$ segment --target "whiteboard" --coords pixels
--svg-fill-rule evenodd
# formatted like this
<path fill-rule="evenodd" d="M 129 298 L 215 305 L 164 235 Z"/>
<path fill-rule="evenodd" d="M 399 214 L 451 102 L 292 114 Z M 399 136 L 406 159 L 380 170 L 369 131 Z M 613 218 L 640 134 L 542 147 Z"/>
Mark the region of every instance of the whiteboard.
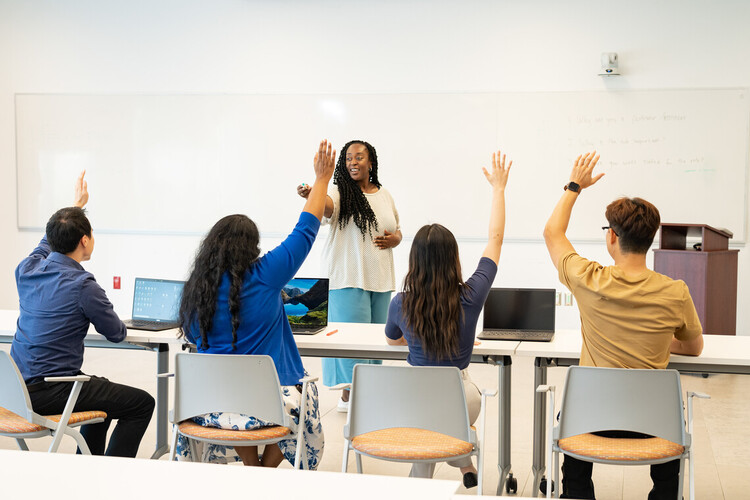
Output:
<path fill-rule="evenodd" d="M 746 89 L 602 92 L 435 94 L 259 95 L 16 95 L 18 227 L 42 228 L 54 210 L 70 204 L 73 179 L 85 167 L 91 195 L 87 210 L 97 231 L 156 233 L 203 233 L 222 216 L 231 213 L 247 213 L 265 234 L 285 234 L 291 229 L 304 202 L 295 194 L 298 183 L 312 181 L 312 158 L 320 139 L 329 138 L 337 149 L 350 139 L 367 139 L 378 150 L 380 182 L 394 195 L 405 236 L 413 235 L 424 223 L 441 222 L 462 239 L 486 238 L 490 189 L 481 172 L 494 149 L 501 148 L 515 161 L 507 191 L 507 239 L 539 239 L 546 219 L 560 196 L 575 156 L 595 148 L 603 155 L 598 169 L 607 175 L 579 198 L 568 233 L 572 240 L 600 240 L 606 204 L 620 195 L 641 196 L 659 207 L 664 222 L 704 223 L 732 230 L 736 240 L 745 240 L 749 103 Z"/>

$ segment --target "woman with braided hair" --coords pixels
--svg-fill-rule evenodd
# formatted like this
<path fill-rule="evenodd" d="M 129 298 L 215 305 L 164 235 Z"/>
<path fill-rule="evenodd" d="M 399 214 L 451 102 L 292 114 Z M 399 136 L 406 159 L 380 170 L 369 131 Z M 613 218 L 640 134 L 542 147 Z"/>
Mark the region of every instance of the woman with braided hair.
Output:
<path fill-rule="evenodd" d="M 334 183 L 338 188 L 330 190 L 326 202 L 323 223 L 331 225 L 325 252 L 330 280 L 329 319 L 334 322 L 385 323 L 391 296 L 395 288 L 395 273 L 392 249 L 400 243 L 402 238 L 400 230 L 398 213 L 390 193 L 378 181 L 378 158 L 374 147 L 365 141 L 355 140 L 349 142 L 342 148 L 334 174 Z M 358 363 L 381 364 L 379 360 L 367 360 L 323 358 L 323 385 L 330 386 L 351 382 L 353 366 Z M 345 413 L 348 409 L 349 391 L 343 391 L 337 410 Z M 309 186 L 303 184 L 297 187 L 298 195 L 307 198 L 310 192 Z"/>

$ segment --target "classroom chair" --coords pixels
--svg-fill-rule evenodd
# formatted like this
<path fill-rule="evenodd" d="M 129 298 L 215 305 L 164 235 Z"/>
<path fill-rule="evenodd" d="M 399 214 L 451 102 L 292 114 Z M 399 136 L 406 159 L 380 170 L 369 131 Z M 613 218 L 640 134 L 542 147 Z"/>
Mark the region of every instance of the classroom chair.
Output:
<path fill-rule="evenodd" d="M 85 375 L 52 377 L 44 377 L 46 382 L 74 382 L 62 415 L 42 416 L 33 411 L 26 385 L 14 361 L 6 351 L 0 351 L 0 435 L 14 438 L 22 451 L 29 451 L 24 439 L 52 436 L 53 440 L 47 452 L 57 452 L 64 434 L 74 438 L 82 454 L 90 455 L 90 449 L 80 432 L 73 428 L 83 425 L 101 423 L 107 418 L 107 413 L 100 411 L 92 411 L 72 412 L 83 384 L 91 378 Z"/>
<path fill-rule="evenodd" d="M 558 425 L 554 426 L 554 386 L 540 385 L 536 391 L 549 394 L 547 430 L 547 470 L 553 470 L 551 463 L 554 454 L 555 485 L 559 485 L 559 453 L 583 460 L 596 463 L 630 465 L 645 465 L 665 463 L 676 459 L 680 459 L 680 477 L 678 498 L 682 498 L 685 459 L 689 459 L 689 498 L 694 499 L 694 481 L 691 439 L 692 433 L 692 397 L 709 398 L 703 393 L 688 392 L 687 430 L 686 432 L 680 374 L 674 370 L 601 368 L 573 366 L 568 369 L 559 415 Z M 612 430 L 631 431 L 655 436 L 647 439 L 623 439 L 603 437 L 591 433 Z M 551 497 L 552 488 L 548 487 L 546 492 L 547 498 Z M 559 498 L 560 486 L 555 491 L 555 496 Z"/>
<path fill-rule="evenodd" d="M 173 374 L 159 374 L 163 377 L 174 376 L 174 408 L 170 416 L 173 427 L 170 460 L 174 460 L 177 440 L 180 433 L 188 438 L 192 446 L 195 441 L 231 446 L 257 446 L 275 443 L 288 439 L 296 439 L 295 469 L 300 469 L 300 462 L 307 469 L 307 460 L 301 460 L 302 449 L 305 448 L 304 438 L 306 397 L 301 397 L 300 423 L 296 426 L 284 409 L 279 378 L 272 358 L 266 355 L 238 355 L 179 353 L 175 357 L 175 370 Z M 279 424 L 254 430 L 228 430 L 201 426 L 193 421 L 192 417 L 213 412 L 224 412 L 239 413 Z M 303 395 L 307 393 L 308 383 L 317 379 L 305 376 L 301 381 Z M 193 457 L 197 456 L 193 448 Z"/>
<path fill-rule="evenodd" d="M 495 395 L 498 391 L 482 391 L 478 436 L 475 428 L 470 426 L 462 378 L 457 367 L 419 367 L 358 364 L 354 368 L 347 422 L 343 429 L 345 439 L 342 471 L 347 472 L 349 451 L 354 450 L 358 474 L 362 472 L 362 455 L 388 461 L 413 463 L 411 477 L 432 477 L 436 463 L 477 455 L 478 485 L 477 494 L 482 495 L 484 428 L 486 397 Z"/>

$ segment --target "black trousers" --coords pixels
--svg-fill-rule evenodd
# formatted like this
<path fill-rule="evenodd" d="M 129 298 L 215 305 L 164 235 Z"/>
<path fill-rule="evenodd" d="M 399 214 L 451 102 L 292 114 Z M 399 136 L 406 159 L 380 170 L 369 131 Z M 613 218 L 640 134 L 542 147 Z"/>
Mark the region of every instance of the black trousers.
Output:
<path fill-rule="evenodd" d="M 561 498 L 595 499 L 594 485 L 592 479 L 593 463 L 584 461 L 565 455 L 562 467 L 562 485 Z M 680 459 L 650 466 L 650 475 L 654 485 L 648 496 L 648 500 L 676 500 L 679 486 L 679 479 Z M 600 436 L 618 438 L 648 438 L 652 436 L 637 433 L 621 431 L 606 431 L 594 433 Z"/>
<path fill-rule="evenodd" d="M 102 377 L 91 376 L 90 381 L 84 383 L 73 411 L 89 411 L 98 410 L 106 412 L 108 416 L 103 423 L 81 426 L 81 432 L 93 455 L 135 457 L 142 438 L 150 422 L 155 405 L 154 398 L 144 390 L 114 383 Z M 62 413 L 73 385 L 71 382 L 39 382 L 28 386 L 32 407 L 37 414 L 50 415 Z M 105 454 L 106 436 L 112 420 L 118 421 L 113 431 Z"/>

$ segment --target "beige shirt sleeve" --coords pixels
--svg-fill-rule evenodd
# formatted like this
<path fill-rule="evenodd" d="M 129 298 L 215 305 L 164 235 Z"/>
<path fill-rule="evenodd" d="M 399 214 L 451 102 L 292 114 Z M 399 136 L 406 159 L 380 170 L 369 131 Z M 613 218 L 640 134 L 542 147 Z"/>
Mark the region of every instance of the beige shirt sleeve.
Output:
<path fill-rule="evenodd" d="M 683 282 L 683 287 L 684 311 L 683 315 L 685 323 L 674 334 L 675 338 L 683 341 L 695 339 L 702 334 L 702 327 L 698 315 L 687 286 Z"/>
<path fill-rule="evenodd" d="M 559 280 L 564 285 L 572 292 L 575 293 L 577 287 L 582 283 L 589 283 L 595 272 L 603 268 L 600 264 L 582 257 L 575 252 L 571 251 L 561 256 L 558 265 Z"/>

